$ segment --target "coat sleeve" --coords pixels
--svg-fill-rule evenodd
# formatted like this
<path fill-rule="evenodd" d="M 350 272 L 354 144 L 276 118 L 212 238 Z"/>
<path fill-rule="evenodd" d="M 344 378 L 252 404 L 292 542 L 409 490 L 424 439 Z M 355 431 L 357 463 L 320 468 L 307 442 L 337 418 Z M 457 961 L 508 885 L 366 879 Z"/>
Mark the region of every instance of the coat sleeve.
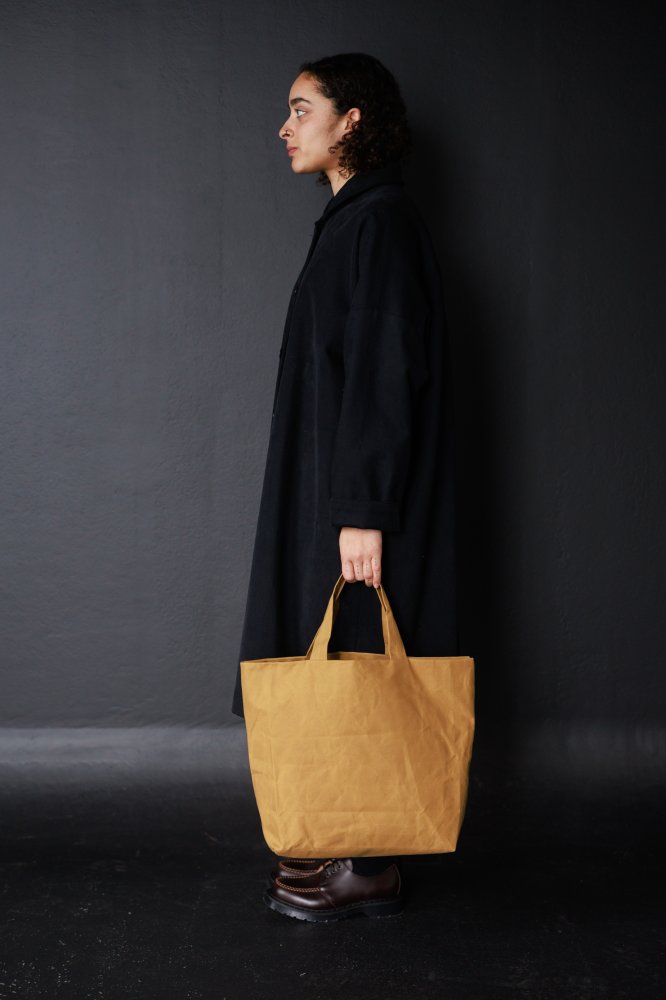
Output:
<path fill-rule="evenodd" d="M 341 406 L 334 440 L 329 483 L 331 525 L 373 528 L 392 533 L 401 529 L 402 506 L 413 450 L 414 411 L 418 394 L 428 380 L 426 339 L 430 312 L 421 269 L 421 243 L 416 223 L 393 206 L 384 206 L 384 210 L 369 216 L 362 224 L 358 241 L 356 281 L 345 326 L 343 348 L 344 379 Z"/>

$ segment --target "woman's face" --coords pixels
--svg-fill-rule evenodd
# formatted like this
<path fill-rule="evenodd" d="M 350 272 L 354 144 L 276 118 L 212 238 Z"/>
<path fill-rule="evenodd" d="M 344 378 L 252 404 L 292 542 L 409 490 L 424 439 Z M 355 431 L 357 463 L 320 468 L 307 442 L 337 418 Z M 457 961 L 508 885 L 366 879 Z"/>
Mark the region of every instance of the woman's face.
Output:
<path fill-rule="evenodd" d="M 350 127 L 350 121 L 360 119 L 360 110 L 355 108 L 340 116 L 335 113 L 333 102 L 319 92 L 313 79 L 305 74 L 301 74 L 295 80 L 289 93 L 288 104 L 290 111 L 289 116 L 279 131 L 279 137 L 284 140 L 292 162 L 292 170 L 297 173 L 309 173 L 326 171 L 333 184 L 333 175 L 337 175 L 337 167 L 340 150 L 330 154 L 329 147 L 338 142 Z"/>

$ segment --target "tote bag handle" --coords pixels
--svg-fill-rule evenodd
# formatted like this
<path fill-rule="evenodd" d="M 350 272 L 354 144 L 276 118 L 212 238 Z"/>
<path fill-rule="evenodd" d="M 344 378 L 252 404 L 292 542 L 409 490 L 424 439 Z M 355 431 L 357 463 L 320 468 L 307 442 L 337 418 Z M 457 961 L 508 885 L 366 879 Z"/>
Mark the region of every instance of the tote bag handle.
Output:
<path fill-rule="evenodd" d="M 339 598 L 346 581 L 342 573 L 336 583 L 329 601 L 321 624 L 310 645 L 306 654 L 306 659 L 328 660 L 328 647 L 334 622 L 337 615 Z M 390 660 L 408 660 L 405 649 L 384 589 L 381 584 L 375 589 L 381 605 L 383 635 L 384 639 L 385 653 Z"/>

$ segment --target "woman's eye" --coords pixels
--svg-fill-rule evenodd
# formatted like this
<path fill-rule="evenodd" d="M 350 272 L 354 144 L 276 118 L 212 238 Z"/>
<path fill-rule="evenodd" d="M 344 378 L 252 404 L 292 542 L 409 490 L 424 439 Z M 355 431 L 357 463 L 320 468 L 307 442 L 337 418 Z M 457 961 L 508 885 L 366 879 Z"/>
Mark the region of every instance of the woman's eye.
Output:
<path fill-rule="evenodd" d="M 305 109 L 295 109 L 295 114 L 298 116 L 300 112 L 301 114 L 305 113 Z"/>

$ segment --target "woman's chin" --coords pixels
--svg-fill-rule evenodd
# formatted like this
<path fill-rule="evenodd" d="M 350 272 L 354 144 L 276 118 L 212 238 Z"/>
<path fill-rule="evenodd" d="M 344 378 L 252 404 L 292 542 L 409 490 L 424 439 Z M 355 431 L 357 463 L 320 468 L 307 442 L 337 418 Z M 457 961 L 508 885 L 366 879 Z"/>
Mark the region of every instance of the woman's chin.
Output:
<path fill-rule="evenodd" d="M 315 165 L 313 166 L 311 161 L 309 162 L 299 156 L 299 151 L 297 151 L 291 159 L 291 166 L 292 172 L 300 174 L 310 174 L 318 172 L 322 167 Z"/>

